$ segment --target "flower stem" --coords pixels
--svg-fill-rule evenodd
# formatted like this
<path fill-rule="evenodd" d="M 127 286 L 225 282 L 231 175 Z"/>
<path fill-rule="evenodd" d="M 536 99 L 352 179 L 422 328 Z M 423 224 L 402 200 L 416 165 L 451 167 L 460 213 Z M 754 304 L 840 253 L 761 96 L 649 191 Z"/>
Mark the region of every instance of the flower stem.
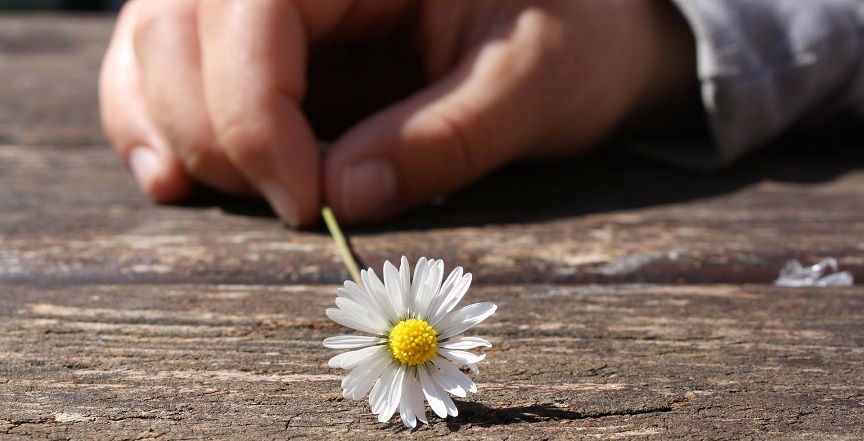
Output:
<path fill-rule="evenodd" d="M 322 216 L 328 229 L 336 244 L 344 263 L 352 278 L 358 285 L 363 286 L 358 267 L 347 242 L 331 209 L 326 205 L 322 210 Z"/>

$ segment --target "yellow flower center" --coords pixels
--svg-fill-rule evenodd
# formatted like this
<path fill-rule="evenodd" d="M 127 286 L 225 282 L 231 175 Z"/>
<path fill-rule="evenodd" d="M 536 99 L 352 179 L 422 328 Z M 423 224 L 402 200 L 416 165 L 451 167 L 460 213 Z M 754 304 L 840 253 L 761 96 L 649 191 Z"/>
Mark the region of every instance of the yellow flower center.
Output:
<path fill-rule="evenodd" d="M 436 354 L 437 348 L 437 333 L 432 326 L 423 320 L 411 319 L 406 319 L 397 324 L 391 331 L 388 344 L 390 351 L 395 358 L 404 364 L 411 366 L 422 364 L 428 361 Z"/>

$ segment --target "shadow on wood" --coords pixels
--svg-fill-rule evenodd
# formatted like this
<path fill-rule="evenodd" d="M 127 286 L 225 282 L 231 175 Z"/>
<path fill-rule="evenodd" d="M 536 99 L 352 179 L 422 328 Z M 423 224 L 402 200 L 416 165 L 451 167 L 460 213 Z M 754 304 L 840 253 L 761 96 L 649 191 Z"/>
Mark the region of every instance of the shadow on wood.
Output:
<path fill-rule="evenodd" d="M 829 151 L 810 141 L 774 146 L 727 169 L 713 171 L 685 169 L 657 162 L 613 146 L 585 157 L 552 163 L 529 163 L 512 165 L 496 172 L 459 192 L 379 224 L 349 227 L 349 231 L 362 234 L 435 228 L 539 222 L 569 217 L 680 203 L 730 194 L 752 185 L 769 181 L 805 184 L 825 183 L 864 165 L 864 152 L 855 148 L 851 137 L 832 140 Z M 226 213 L 245 216 L 275 218 L 275 214 L 264 201 L 231 197 L 206 188 L 202 188 L 182 206 L 193 208 L 218 208 Z M 327 234 L 322 224 L 310 231 Z"/>
<path fill-rule="evenodd" d="M 615 416 L 636 415 L 648 413 L 672 411 L 672 407 L 666 406 L 659 408 L 640 409 L 593 413 L 584 413 L 563 408 L 548 404 L 543 404 L 523 406 L 517 406 L 500 409 L 492 408 L 476 402 L 457 402 L 457 406 L 460 410 L 460 416 L 446 420 L 447 427 L 451 432 L 456 432 L 468 425 L 476 425 L 482 427 L 504 426 L 513 424 L 534 423 L 546 421 L 579 420 L 590 418 L 599 418 L 607 416 Z"/>
<path fill-rule="evenodd" d="M 358 228 L 364 233 L 406 229 L 534 222 L 562 218 L 679 203 L 731 194 L 758 183 L 769 181 L 807 184 L 828 182 L 864 165 L 864 154 L 850 142 L 839 143 L 835 140 L 831 144 L 835 148 L 826 151 L 821 144 L 779 145 L 744 160 L 725 170 L 707 171 L 680 168 L 654 161 L 613 147 L 586 157 L 550 164 L 518 164 L 499 171 L 439 203 L 417 209 L 382 225 Z M 766 200 L 768 207 L 773 201 Z"/>

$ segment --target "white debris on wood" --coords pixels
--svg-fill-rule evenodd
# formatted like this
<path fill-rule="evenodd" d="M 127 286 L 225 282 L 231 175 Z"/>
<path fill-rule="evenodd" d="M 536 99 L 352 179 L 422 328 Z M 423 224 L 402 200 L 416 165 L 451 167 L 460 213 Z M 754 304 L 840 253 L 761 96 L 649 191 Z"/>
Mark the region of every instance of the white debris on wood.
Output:
<path fill-rule="evenodd" d="M 852 286 L 853 282 L 853 275 L 847 271 L 838 271 L 838 265 L 836 259 L 829 257 L 810 267 L 803 267 L 798 260 L 791 260 L 787 262 L 780 272 L 779 277 L 773 283 L 778 286 L 797 287 L 807 287 Z"/>

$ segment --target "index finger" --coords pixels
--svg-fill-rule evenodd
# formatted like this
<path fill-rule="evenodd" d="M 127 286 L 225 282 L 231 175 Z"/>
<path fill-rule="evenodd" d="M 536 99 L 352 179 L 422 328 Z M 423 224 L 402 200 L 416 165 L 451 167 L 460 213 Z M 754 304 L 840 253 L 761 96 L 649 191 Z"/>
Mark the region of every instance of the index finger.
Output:
<path fill-rule="evenodd" d="M 295 226 L 309 225 L 317 220 L 320 207 L 319 158 L 317 142 L 310 126 L 300 108 L 305 89 L 307 42 L 301 18 L 292 1 L 278 0 L 233 1 L 227 0 L 203 0 L 200 5 L 199 18 L 204 88 L 208 111 L 219 146 L 249 182 L 262 193 L 283 220 Z"/>

